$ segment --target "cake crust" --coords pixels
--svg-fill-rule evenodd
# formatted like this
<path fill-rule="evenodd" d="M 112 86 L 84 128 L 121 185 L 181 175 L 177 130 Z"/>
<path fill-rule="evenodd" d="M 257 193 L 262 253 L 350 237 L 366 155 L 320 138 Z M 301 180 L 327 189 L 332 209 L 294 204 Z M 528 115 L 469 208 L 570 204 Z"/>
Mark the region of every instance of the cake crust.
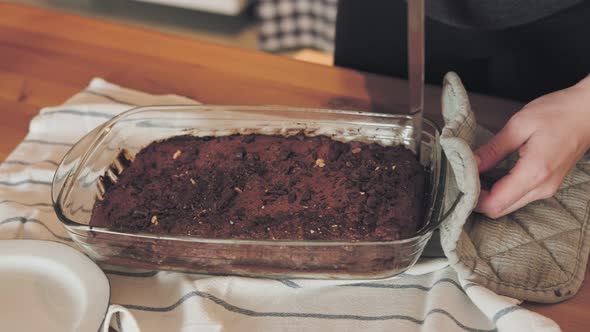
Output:
<path fill-rule="evenodd" d="M 341 143 L 324 136 L 307 137 L 302 134 L 288 137 L 253 134 L 216 137 L 177 136 L 166 140 L 152 143 L 140 151 L 131 163 L 125 164 L 115 182 L 102 186 L 102 199 L 95 202 L 90 225 L 126 232 L 142 232 L 224 239 L 288 240 L 388 241 L 412 237 L 421 225 L 424 209 L 425 171 L 412 152 L 400 146 L 389 147 L 358 142 Z"/>

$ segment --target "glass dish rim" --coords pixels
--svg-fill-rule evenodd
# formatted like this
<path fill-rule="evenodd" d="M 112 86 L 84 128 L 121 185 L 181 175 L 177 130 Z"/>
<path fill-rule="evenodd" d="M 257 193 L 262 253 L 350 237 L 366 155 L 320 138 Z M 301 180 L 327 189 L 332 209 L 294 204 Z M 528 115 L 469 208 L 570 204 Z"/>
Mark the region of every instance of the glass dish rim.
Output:
<path fill-rule="evenodd" d="M 405 239 L 386 241 L 340 241 L 318 240 L 259 240 L 225 239 L 204 238 L 188 236 L 160 235 L 142 232 L 134 234 L 110 230 L 106 228 L 81 224 L 68 218 L 62 213 L 61 202 L 62 193 L 66 185 L 59 189 L 58 198 L 54 193 L 58 171 L 77 145 L 95 131 L 95 139 L 81 157 L 80 161 L 67 176 L 77 172 L 83 166 L 86 154 L 94 150 L 99 142 L 98 138 L 108 134 L 110 128 L 116 124 L 122 119 L 147 110 L 157 110 L 163 112 L 170 112 L 182 110 L 196 110 L 217 109 L 238 112 L 266 111 L 335 114 L 376 117 L 396 119 L 400 118 L 411 119 L 411 115 L 395 113 L 383 113 L 354 110 L 274 105 L 213 105 L 205 104 L 185 105 L 144 105 L 131 108 L 114 116 L 85 135 L 68 150 L 59 163 L 52 181 L 51 199 L 54 211 L 68 232 L 81 236 L 87 236 L 86 232 L 155 240 L 200 243 L 267 246 L 364 246 L 397 245 L 419 241 L 428 240 L 433 232 L 444 220 L 442 197 L 445 191 L 446 179 L 447 158 L 442 148 L 440 150 L 440 166 L 437 191 L 435 192 L 434 205 L 438 202 L 440 206 L 433 206 L 432 210 L 436 212 L 430 217 L 439 216 L 436 220 L 418 230 L 414 236 Z M 440 137 L 442 133 L 440 126 L 425 116 L 423 121 L 435 130 L 435 136 Z M 326 120 L 329 121 L 338 122 L 338 120 Z"/>

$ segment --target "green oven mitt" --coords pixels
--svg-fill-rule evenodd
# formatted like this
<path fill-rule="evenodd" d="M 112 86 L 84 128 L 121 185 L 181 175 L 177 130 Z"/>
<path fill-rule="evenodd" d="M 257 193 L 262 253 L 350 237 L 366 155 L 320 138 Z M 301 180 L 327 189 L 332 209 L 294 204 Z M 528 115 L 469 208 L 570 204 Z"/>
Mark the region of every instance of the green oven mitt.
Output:
<path fill-rule="evenodd" d="M 450 263 L 462 278 L 486 287 L 499 294 L 530 301 L 550 303 L 562 301 L 575 295 L 581 286 L 584 279 L 590 246 L 590 234 L 588 230 L 590 215 L 590 155 L 583 158 L 565 179 L 557 193 L 551 198 L 534 202 L 507 216 L 494 220 L 473 212 L 480 192 L 480 180 L 473 150 L 493 136 L 490 132 L 477 126 L 466 92 L 458 76 L 452 72 L 445 75 L 442 97 L 442 107 L 445 124 L 441 137 L 441 144 L 452 168 L 446 185 L 445 210 L 454 209 L 440 229 L 441 245 Z M 498 166 L 506 172 L 515 161 L 515 155 Z"/>

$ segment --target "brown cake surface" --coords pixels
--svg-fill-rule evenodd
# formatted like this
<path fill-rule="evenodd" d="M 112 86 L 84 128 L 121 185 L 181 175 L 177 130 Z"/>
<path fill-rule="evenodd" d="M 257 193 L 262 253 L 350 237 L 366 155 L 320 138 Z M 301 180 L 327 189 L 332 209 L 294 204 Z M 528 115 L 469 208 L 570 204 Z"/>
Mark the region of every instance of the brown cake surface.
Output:
<path fill-rule="evenodd" d="M 337 142 L 325 136 L 309 137 L 300 134 L 290 137 L 259 135 L 212 137 L 179 136 L 150 144 L 137 154 L 134 161 L 123 170 L 116 183 L 107 186 L 103 198 L 95 203 L 90 224 L 126 232 L 143 232 L 225 239 L 318 240 L 392 240 L 411 237 L 421 225 L 424 209 L 424 194 L 425 172 L 412 152 L 402 147 L 385 147 L 375 144 Z"/>

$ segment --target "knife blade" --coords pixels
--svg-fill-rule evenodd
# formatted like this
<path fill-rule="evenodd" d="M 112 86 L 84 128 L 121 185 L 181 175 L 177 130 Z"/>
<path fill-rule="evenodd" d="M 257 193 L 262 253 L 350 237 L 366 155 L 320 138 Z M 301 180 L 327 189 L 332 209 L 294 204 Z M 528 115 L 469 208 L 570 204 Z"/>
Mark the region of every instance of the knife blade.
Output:
<path fill-rule="evenodd" d="M 409 111 L 412 116 L 413 126 L 413 137 L 415 144 L 416 152 L 419 156 L 422 130 L 424 90 L 424 64 L 425 60 L 424 49 L 424 21 L 425 17 L 424 10 L 424 0 L 407 0 L 408 46 L 408 69 L 409 91 Z"/>

